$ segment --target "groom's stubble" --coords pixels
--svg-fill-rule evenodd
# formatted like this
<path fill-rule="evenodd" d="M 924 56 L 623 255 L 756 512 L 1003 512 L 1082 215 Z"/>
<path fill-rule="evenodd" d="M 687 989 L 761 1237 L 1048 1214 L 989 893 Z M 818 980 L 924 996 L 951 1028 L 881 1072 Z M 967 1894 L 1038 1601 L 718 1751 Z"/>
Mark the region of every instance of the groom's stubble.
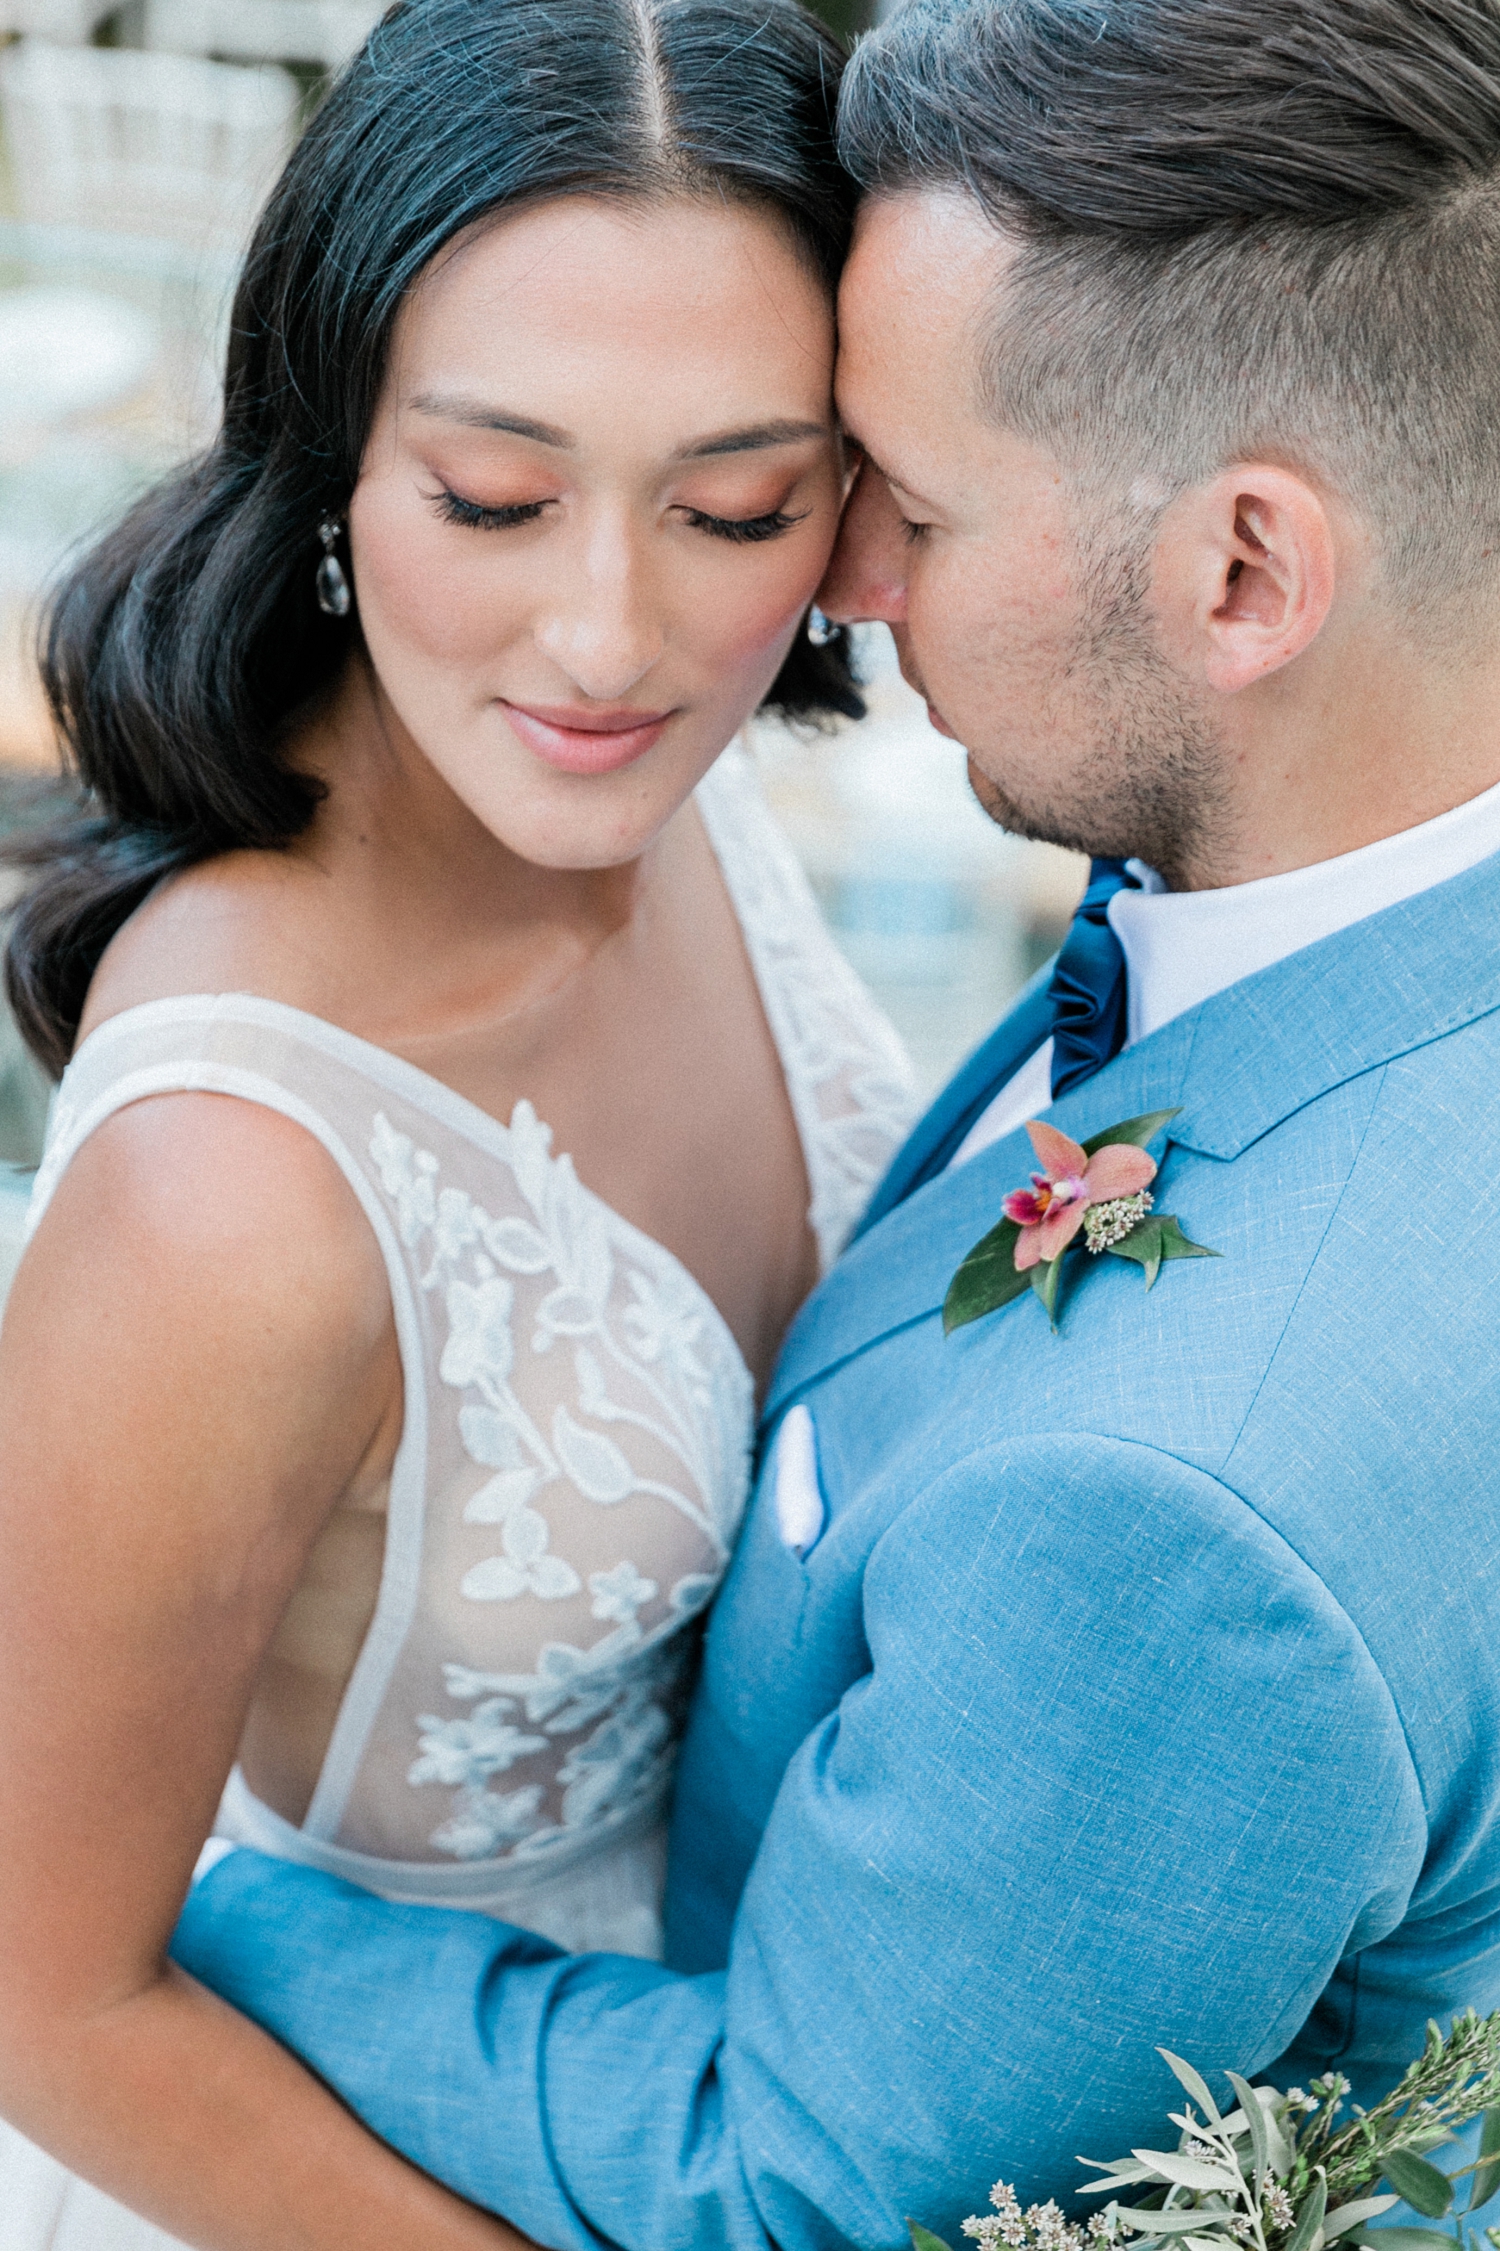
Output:
<path fill-rule="evenodd" d="M 1231 822 L 1225 746 L 1161 650 L 1149 585 L 1150 541 L 1121 523 L 1104 535 L 1079 536 L 1078 611 L 1058 675 L 1067 697 L 1056 721 L 1071 737 L 1063 747 L 1067 789 L 1055 792 L 1011 773 L 1004 756 L 1004 728 L 982 767 L 971 753 L 968 762 L 970 785 L 987 815 L 1010 834 L 1088 855 L 1140 859 L 1159 872 L 1172 890 L 1194 887 L 1195 871 L 1213 866 Z"/>
<path fill-rule="evenodd" d="M 987 408 L 981 347 L 1006 285 L 1004 245 L 972 201 L 942 196 L 871 198 L 862 213 L 841 296 L 839 398 L 846 425 L 868 453 L 823 591 L 835 614 L 888 617 L 909 679 L 942 727 L 968 749 L 971 783 L 987 814 L 1010 832 L 1095 855 L 1144 858 L 1175 886 L 1211 881 L 1228 816 L 1230 751 L 1219 738 L 1210 692 L 1187 678 L 1163 643 L 1155 568 L 1175 488 L 1171 477 L 1099 469 L 1031 443 Z"/>

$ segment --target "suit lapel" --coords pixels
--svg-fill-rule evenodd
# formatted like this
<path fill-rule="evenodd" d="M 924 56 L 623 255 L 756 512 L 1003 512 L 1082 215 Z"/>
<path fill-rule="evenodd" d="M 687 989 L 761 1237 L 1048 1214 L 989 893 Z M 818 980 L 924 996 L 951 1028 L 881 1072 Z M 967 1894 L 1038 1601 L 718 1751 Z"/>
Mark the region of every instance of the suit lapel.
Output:
<path fill-rule="evenodd" d="M 944 1088 L 893 1159 L 854 1236 L 855 1242 L 883 1219 L 926 1181 L 942 1172 L 990 1101 L 1051 1034 L 1051 1013 L 1046 989 L 1052 968 L 1049 962 L 1024 990 L 1005 1017 Z"/>
<path fill-rule="evenodd" d="M 1036 1161 L 1023 1127 L 993 1143 L 959 1168 L 932 1175 L 847 1250 L 798 1319 L 784 1348 L 765 1407 L 766 1418 L 775 1417 L 796 1391 L 895 1328 L 926 1318 L 941 1305 L 953 1273 L 969 1249 L 999 1218 L 1003 1194 L 1024 1182 Z M 1193 1038 L 1185 1017 L 1124 1054 L 1044 1114 L 1062 1129 L 1080 1139 L 1126 1117 L 1178 1104 Z"/>
<path fill-rule="evenodd" d="M 1181 1106 L 1168 1140 L 1205 1156 L 1230 1160 L 1279 1123 L 1332 1088 L 1500 1007 L 1500 854 L 1455 878 L 1322 940 L 1214 996 L 1126 1051 L 1044 1114 L 1078 1140 L 1143 1111 Z M 999 1219 L 1001 1196 L 1024 1180 L 1033 1159 L 1023 1129 L 1005 1137 L 955 1171 L 924 1173 L 919 1151 L 938 1149 L 961 1115 L 977 1116 L 981 1098 L 974 1094 L 966 1113 L 945 1094 L 899 1156 L 890 1176 L 922 1182 L 898 1203 L 883 1189 L 884 1216 L 872 1220 L 808 1304 L 787 1340 L 764 1410 L 771 1419 L 802 1389 L 891 1331 L 929 1317 L 942 1303 L 950 1277 L 971 1245 Z M 982 1056 L 1001 1063 L 1019 1007 L 959 1076 L 974 1086 Z M 1015 1068 L 1033 1050 L 1015 1047 Z"/>

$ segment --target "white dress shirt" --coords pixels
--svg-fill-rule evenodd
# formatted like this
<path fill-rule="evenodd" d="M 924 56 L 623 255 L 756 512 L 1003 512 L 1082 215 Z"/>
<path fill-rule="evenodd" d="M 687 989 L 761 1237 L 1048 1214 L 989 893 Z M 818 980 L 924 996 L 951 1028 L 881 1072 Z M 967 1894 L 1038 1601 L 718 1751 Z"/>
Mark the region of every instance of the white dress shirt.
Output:
<path fill-rule="evenodd" d="M 1449 878 L 1500 851 L 1500 790 L 1498 786 L 1428 822 L 1333 859 L 1225 889 L 1171 893 L 1154 870 L 1129 862 L 1143 888 L 1118 891 L 1109 901 L 1107 916 L 1126 956 L 1128 1046 L 1212 995 L 1293 953 Z M 976 1122 L 951 1161 L 956 1166 L 1050 1107 L 1051 1039 L 1013 1076 Z"/>

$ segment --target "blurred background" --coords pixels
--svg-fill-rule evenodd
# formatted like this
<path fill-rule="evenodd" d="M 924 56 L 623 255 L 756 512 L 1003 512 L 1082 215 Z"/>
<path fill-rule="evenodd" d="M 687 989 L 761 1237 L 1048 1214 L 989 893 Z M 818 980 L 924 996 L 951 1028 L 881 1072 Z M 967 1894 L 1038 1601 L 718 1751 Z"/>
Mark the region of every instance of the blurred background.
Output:
<path fill-rule="evenodd" d="M 40 784 L 59 770 L 31 656 L 39 602 L 65 557 L 156 476 L 209 439 L 216 418 L 217 372 L 236 260 L 268 185 L 335 74 L 379 16 L 377 0 L 14 0 L 0 0 L 0 832 L 36 817 Z M 807 740 L 761 723 L 755 744 L 772 798 L 848 954 L 893 1015 L 928 1086 L 936 1087 L 1056 943 L 1082 887 L 1081 862 L 1004 836 L 981 813 L 967 789 L 962 752 L 928 728 L 922 706 L 900 680 L 888 634 L 874 627 L 861 636 L 871 715 L 863 725 Z M 29 1169 L 38 1154 L 48 1087 L 0 1019 L 0 1279 L 7 1272 Z M 846 37 L 868 27 L 879 0 L 827 0 L 821 11 Z"/>

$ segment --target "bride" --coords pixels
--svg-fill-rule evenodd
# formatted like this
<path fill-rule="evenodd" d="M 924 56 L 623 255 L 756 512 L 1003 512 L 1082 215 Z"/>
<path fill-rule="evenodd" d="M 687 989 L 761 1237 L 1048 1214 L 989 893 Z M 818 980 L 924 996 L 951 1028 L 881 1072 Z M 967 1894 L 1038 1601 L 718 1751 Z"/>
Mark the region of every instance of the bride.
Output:
<path fill-rule="evenodd" d="M 658 1952 L 663 1810 L 698 1621 L 725 1567 L 744 1498 L 753 1400 L 793 1311 L 846 1233 L 909 1118 L 900 1048 L 833 949 L 734 739 L 758 706 L 804 717 L 858 709 L 841 636 L 806 630 L 849 476 L 830 408 L 833 291 L 851 208 L 829 139 L 838 49 L 788 0 L 405 0 L 334 91 L 269 204 L 236 302 L 222 435 L 202 463 L 140 504 L 62 588 L 49 628 L 48 685 L 91 798 L 86 816 L 46 841 L 11 943 L 10 988 L 27 1035 L 62 1079 L 0 1355 L 0 1764 L 8 1835 L 0 1875 L 0 2221 L 5 2251 L 490 2250 L 518 2240 L 386 2151 L 287 2053 L 168 1964 L 164 1948 L 208 1832 L 333 1870 L 396 1900 L 468 1906 L 570 1947 Z"/>

